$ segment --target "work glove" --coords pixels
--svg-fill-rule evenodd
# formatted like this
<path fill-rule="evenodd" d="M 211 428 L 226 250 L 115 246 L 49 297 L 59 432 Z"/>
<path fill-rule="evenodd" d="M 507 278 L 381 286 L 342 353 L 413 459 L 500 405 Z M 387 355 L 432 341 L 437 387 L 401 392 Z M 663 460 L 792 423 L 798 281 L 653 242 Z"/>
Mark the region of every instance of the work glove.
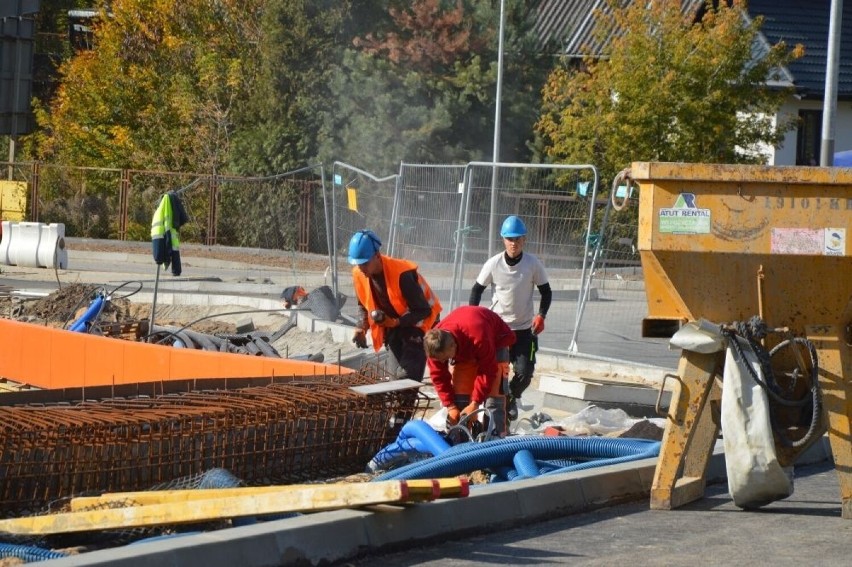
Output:
<path fill-rule="evenodd" d="M 399 326 L 399 320 L 388 316 L 381 310 L 374 310 L 369 314 L 374 323 L 381 327 L 388 328 L 393 328 Z"/>
<path fill-rule="evenodd" d="M 537 335 L 543 332 L 545 328 L 545 319 L 541 314 L 537 314 L 534 318 L 532 322 L 531 329 L 533 334 Z"/>
<path fill-rule="evenodd" d="M 454 405 L 447 407 L 447 426 L 453 426 L 458 424 L 460 419 L 460 411 L 458 407 Z"/>
<path fill-rule="evenodd" d="M 360 329 L 356 329 L 355 333 L 351 341 L 359 348 L 366 349 L 368 345 L 367 346 L 366 334 L 364 330 L 359 328 Z"/>
<path fill-rule="evenodd" d="M 399 319 L 385 316 L 387 317 L 376 323 L 380 326 L 386 328 L 394 328 L 399 326 Z"/>
<path fill-rule="evenodd" d="M 473 401 L 464 408 L 461 412 L 461 418 L 471 414 L 475 412 L 479 409 L 480 403 Z"/>

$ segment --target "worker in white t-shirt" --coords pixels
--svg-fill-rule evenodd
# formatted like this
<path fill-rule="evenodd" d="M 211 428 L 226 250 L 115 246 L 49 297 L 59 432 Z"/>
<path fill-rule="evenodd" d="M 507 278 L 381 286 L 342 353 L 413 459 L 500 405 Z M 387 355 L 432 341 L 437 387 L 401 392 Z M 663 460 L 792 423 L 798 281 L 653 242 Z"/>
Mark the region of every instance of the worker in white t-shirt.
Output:
<path fill-rule="evenodd" d="M 538 348 L 538 335 L 544 331 L 544 322 L 552 300 L 552 292 L 544 266 L 533 254 L 523 252 L 527 232 L 525 224 L 517 215 L 505 218 L 500 231 L 506 249 L 485 262 L 472 288 L 469 301 L 469 305 L 479 305 L 483 292 L 489 285 L 493 285 L 492 308 L 516 334 L 516 341 L 511 348 L 510 356 L 513 372 L 509 385 L 507 417 L 512 421 L 518 418 L 517 400 L 531 383 L 535 366 L 535 355 Z M 534 310 L 534 292 L 537 287 L 540 294 L 539 311 Z"/>

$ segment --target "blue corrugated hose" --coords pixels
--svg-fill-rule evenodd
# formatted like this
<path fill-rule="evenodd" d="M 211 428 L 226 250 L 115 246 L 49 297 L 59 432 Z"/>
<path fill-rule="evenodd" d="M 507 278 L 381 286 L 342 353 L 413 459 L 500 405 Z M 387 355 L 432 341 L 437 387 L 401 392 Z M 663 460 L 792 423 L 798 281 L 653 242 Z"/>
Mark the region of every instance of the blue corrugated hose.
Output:
<path fill-rule="evenodd" d="M 516 478 L 529 478 L 534 469 L 529 460 L 546 462 L 533 464 L 541 474 L 553 474 L 654 457 L 659 454 L 660 442 L 641 439 L 586 437 L 568 437 L 514 436 L 480 443 L 466 443 L 454 446 L 437 456 L 407 465 L 380 475 L 373 480 L 417 479 L 455 476 L 485 469 L 502 472 L 491 482 Z M 520 458 L 524 466 L 524 471 L 517 471 L 513 462 L 517 453 L 524 450 L 531 453 Z M 566 464 L 566 459 L 570 459 L 570 464 Z"/>
<path fill-rule="evenodd" d="M 22 545 L 0 543 L 0 558 L 13 558 L 21 559 L 27 562 L 34 562 L 67 557 L 66 553 L 46 549 L 38 547 Z"/>

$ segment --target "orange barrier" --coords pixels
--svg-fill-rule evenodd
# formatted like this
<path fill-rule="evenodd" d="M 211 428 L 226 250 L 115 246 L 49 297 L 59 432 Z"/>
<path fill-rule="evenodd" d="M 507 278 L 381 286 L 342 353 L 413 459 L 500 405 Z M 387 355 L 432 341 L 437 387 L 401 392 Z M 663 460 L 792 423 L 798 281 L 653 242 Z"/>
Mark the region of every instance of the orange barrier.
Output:
<path fill-rule="evenodd" d="M 351 369 L 334 365 L 294 360 L 177 348 L 74 332 L 0 318 L 0 376 L 41 388 L 50 389 L 173 380 L 191 378 L 216 378 L 262 376 L 314 376 L 348 374 Z"/>

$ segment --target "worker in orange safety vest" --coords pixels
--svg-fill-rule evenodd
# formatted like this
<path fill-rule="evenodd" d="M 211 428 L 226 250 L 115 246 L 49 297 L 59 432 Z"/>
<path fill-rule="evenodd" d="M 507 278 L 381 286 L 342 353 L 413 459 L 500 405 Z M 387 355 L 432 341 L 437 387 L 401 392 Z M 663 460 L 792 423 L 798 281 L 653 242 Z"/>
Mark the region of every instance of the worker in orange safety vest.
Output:
<path fill-rule="evenodd" d="M 426 359 L 422 338 L 439 318 L 442 307 L 440 302 L 418 270 L 418 265 L 407 260 L 393 258 L 380 253 L 381 241 L 372 230 L 362 230 L 355 233 L 349 241 L 349 263 L 354 266 L 352 271 L 354 287 L 358 302 L 359 314 L 353 341 L 360 348 L 367 348 L 366 331 L 370 331 L 373 347 L 377 352 L 385 344 L 401 370 L 395 377 L 423 381 Z"/>

